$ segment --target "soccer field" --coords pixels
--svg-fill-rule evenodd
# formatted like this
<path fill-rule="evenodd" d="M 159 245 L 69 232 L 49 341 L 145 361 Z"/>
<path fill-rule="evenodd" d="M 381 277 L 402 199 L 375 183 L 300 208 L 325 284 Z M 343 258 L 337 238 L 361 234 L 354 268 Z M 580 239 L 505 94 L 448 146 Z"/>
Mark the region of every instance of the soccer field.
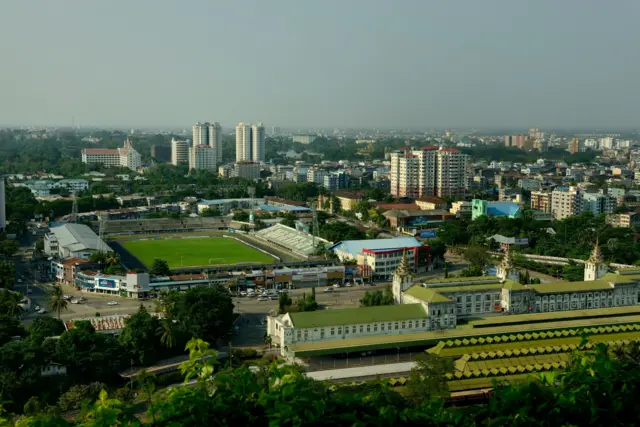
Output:
<path fill-rule="evenodd" d="M 171 268 L 227 264 L 250 263 L 269 263 L 274 262 L 274 258 L 249 246 L 229 238 L 177 238 L 173 239 L 161 239 L 135 240 L 122 242 L 123 246 L 134 256 L 149 268 L 153 263 L 154 259 L 158 258 L 166 260 Z"/>

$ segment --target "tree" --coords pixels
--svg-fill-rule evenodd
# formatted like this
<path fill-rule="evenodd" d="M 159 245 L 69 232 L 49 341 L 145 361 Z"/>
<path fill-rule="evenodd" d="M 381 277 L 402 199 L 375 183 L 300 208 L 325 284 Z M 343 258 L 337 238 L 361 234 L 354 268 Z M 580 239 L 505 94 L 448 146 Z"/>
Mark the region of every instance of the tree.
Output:
<path fill-rule="evenodd" d="M 153 262 L 152 266 L 149 273 L 154 276 L 170 276 L 171 272 L 167 261 L 162 259 L 156 258 Z"/>
<path fill-rule="evenodd" d="M 12 292 L 5 288 L 0 293 L 0 314 L 5 315 L 11 318 L 20 319 L 22 315 L 22 308 L 20 307 L 20 303 L 22 296 L 20 293 Z"/>
<path fill-rule="evenodd" d="M 199 212 L 200 217 L 216 217 L 221 216 L 221 214 L 220 210 L 216 207 L 210 207 Z"/>
<path fill-rule="evenodd" d="M 164 346 L 169 349 L 173 348 L 176 343 L 178 332 L 179 334 L 179 327 L 174 319 L 169 318 L 165 318 L 160 321 L 160 326 L 157 328 L 156 333 L 160 338 L 160 343 Z"/>
<path fill-rule="evenodd" d="M 469 246 L 465 251 L 463 257 L 469 262 L 471 267 L 482 270 L 485 266 L 489 259 L 489 256 L 487 252 L 484 248 L 477 246 Z"/>
<path fill-rule="evenodd" d="M 393 290 L 392 292 L 391 286 L 387 286 L 383 292 L 379 290 L 374 292 L 365 292 L 364 296 L 360 300 L 360 304 L 365 307 L 375 306 L 390 305 L 394 304 Z"/>
<path fill-rule="evenodd" d="M 2 260 L 0 260 L 0 288 L 13 289 L 16 275 L 15 265 L 13 262 Z"/>
<path fill-rule="evenodd" d="M 42 343 L 47 337 L 60 336 L 65 330 L 64 324 L 60 320 L 49 317 L 39 317 L 28 327 L 28 335 L 29 339 L 36 343 Z"/>
<path fill-rule="evenodd" d="M 234 320 L 232 300 L 228 290 L 221 286 L 213 286 L 209 288 L 194 288 L 182 293 L 171 292 L 165 297 L 164 301 L 168 317 L 177 321 L 180 326 L 179 331 L 183 331 L 189 337 L 195 337 L 203 339 L 209 342 L 215 342 L 221 337 L 228 333 Z"/>
<path fill-rule="evenodd" d="M 584 281 L 584 264 L 578 264 L 573 261 L 563 267 L 563 275 L 565 280 L 570 281 Z"/>
<path fill-rule="evenodd" d="M 143 312 L 139 311 L 127 319 L 125 325 L 118 339 L 121 345 L 128 350 L 132 359 L 143 365 L 147 365 L 159 359 L 160 352 L 160 341 L 158 340 L 156 332 L 159 326 L 159 320 L 145 311 Z"/>
<path fill-rule="evenodd" d="M 283 314 L 286 313 L 286 308 L 292 305 L 292 301 L 290 297 L 287 293 L 281 293 L 278 301 L 279 313 Z"/>
<path fill-rule="evenodd" d="M 61 287 L 54 285 L 52 289 L 49 294 L 49 305 L 51 310 L 56 313 L 58 320 L 60 320 L 61 312 L 67 310 L 68 302 L 63 297 L 63 291 Z"/>
<path fill-rule="evenodd" d="M 97 263 L 101 264 L 105 263 L 106 258 L 107 256 L 105 252 L 99 251 L 91 254 L 89 258 L 89 261 L 93 263 Z"/>
<path fill-rule="evenodd" d="M 444 267 L 444 277 L 446 280 L 449 276 L 449 263 L 447 262 L 445 262 Z"/>
<path fill-rule="evenodd" d="M 445 375 L 452 370 L 452 364 L 450 359 L 440 357 L 431 353 L 426 353 L 416 357 L 415 366 L 411 371 L 408 383 L 408 387 L 411 398 L 417 402 L 421 402 L 435 397 L 444 395 L 448 389 L 447 383 Z"/>
<path fill-rule="evenodd" d="M 439 259 L 444 259 L 444 256 L 447 250 L 446 244 L 442 240 L 438 239 L 432 239 L 428 241 L 429 249 L 429 253 L 432 260 Z"/>

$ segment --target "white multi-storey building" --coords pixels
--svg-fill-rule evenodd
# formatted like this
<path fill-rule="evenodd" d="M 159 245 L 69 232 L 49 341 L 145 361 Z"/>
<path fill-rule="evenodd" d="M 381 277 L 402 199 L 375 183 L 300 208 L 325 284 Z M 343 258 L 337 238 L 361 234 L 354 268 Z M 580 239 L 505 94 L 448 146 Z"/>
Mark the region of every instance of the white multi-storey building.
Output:
<path fill-rule="evenodd" d="M 233 175 L 236 177 L 248 179 L 255 180 L 260 178 L 260 164 L 256 162 L 245 161 L 235 163 L 234 168 Z"/>
<path fill-rule="evenodd" d="M 122 148 L 112 149 L 84 149 L 82 152 L 82 161 L 87 164 L 92 163 L 96 163 L 111 167 L 116 166 L 137 170 L 142 166 L 142 162 L 140 154 L 133 148 L 131 141 L 126 139 Z"/>
<path fill-rule="evenodd" d="M 552 191 L 551 200 L 551 213 L 554 219 L 559 220 L 579 214 L 581 210 L 581 199 L 579 191 L 576 187 L 557 187 Z"/>
<path fill-rule="evenodd" d="M 180 140 L 172 139 L 171 144 L 171 163 L 175 166 L 181 165 L 189 163 L 189 152 L 190 142 L 187 140 Z"/>
<path fill-rule="evenodd" d="M 306 175 L 307 177 L 307 182 L 313 183 L 321 185 L 324 183 L 324 179 L 327 174 L 326 170 L 314 168 L 309 168 Z"/>
<path fill-rule="evenodd" d="M 216 164 L 222 164 L 222 128 L 219 122 L 211 123 L 208 122 L 202 123 L 197 122 L 192 128 L 193 142 L 193 146 L 202 145 L 207 145 L 213 148 L 216 154 Z"/>
<path fill-rule="evenodd" d="M 215 171 L 217 168 L 217 154 L 215 148 L 208 145 L 197 145 L 189 148 L 189 169 L 192 170 L 196 169 L 205 170 L 210 170 Z"/>
<path fill-rule="evenodd" d="M 259 162 L 264 161 L 265 129 L 262 123 L 255 125 L 240 122 L 236 127 L 236 162 L 247 161 Z"/>
<path fill-rule="evenodd" d="M 440 148 L 433 146 L 427 146 L 418 150 L 394 152 L 391 156 L 391 168 L 390 172 L 391 194 L 398 197 L 407 197 L 416 199 L 423 196 L 454 197 L 464 194 L 467 185 L 466 176 L 467 156 L 454 148 Z"/>
<path fill-rule="evenodd" d="M 617 201 L 615 197 L 598 193 L 582 193 L 581 208 L 580 212 L 591 212 L 595 215 L 606 213 L 613 213 L 617 205 Z"/>

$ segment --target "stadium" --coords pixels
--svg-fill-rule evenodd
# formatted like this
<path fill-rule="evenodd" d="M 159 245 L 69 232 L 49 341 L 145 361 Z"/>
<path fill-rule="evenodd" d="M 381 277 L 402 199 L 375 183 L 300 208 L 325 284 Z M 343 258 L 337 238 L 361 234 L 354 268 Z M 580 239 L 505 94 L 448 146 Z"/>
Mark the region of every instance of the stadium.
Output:
<path fill-rule="evenodd" d="M 226 218 L 183 218 L 177 219 L 163 218 L 157 219 L 114 220 L 94 224 L 111 248 L 119 254 L 122 263 L 129 269 L 150 269 L 155 258 L 166 260 L 171 270 L 185 270 L 212 267 L 255 267 L 277 263 L 285 263 L 309 261 L 314 251 L 314 244 L 321 243 L 328 247 L 331 243 L 279 223 L 249 235 L 240 231 L 241 224 Z"/>

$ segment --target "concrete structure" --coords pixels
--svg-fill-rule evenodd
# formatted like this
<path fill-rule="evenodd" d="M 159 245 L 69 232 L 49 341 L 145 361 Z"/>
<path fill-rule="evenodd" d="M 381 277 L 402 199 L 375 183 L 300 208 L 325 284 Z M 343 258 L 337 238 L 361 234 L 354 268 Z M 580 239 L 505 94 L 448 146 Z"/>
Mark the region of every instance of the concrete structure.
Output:
<path fill-rule="evenodd" d="M 264 161 L 265 129 L 262 123 L 256 125 L 246 124 L 241 122 L 236 125 L 236 162 L 248 161 L 259 162 Z"/>
<path fill-rule="evenodd" d="M 323 181 L 323 185 L 326 189 L 330 191 L 334 191 L 347 188 L 349 187 L 349 175 L 344 172 L 330 172 L 329 174 L 325 175 Z"/>
<path fill-rule="evenodd" d="M 151 157 L 159 162 L 167 162 L 167 163 L 172 161 L 172 149 L 171 145 L 159 145 L 153 144 L 151 147 Z"/>
<path fill-rule="evenodd" d="M 617 205 L 617 202 L 615 198 L 607 195 L 596 193 L 582 193 L 580 213 L 585 212 L 591 212 L 595 215 L 606 213 L 613 213 Z"/>
<path fill-rule="evenodd" d="M 309 168 L 306 175 L 307 177 L 307 182 L 314 183 L 319 185 L 323 185 L 324 183 L 324 179 L 327 174 L 326 170 L 315 168 Z"/>
<path fill-rule="evenodd" d="M 272 226 L 256 232 L 254 236 L 269 243 L 283 248 L 305 258 L 313 255 L 316 250 L 318 245 L 322 245 L 328 248 L 332 243 L 319 237 L 314 238 L 311 234 L 280 224 L 276 224 Z"/>
<path fill-rule="evenodd" d="M 196 205 L 198 212 L 201 212 L 206 209 L 212 208 L 216 208 L 220 211 L 221 215 L 226 215 L 231 212 L 232 209 L 255 209 L 266 202 L 263 198 L 243 198 L 239 199 L 227 199 L 205 200 L 198 201 Z"/>
<path fill-rule="evenodd" d="M 127 137 L 122 148 L 114 149 L 83 149 L 82 154 L 82 161 L 87 164 L 96 163 L 111 167 L 116 166 L 137 170 L 142 166 L 142 162 L 140 154 L 133 148 L 131 140 Z"/>
<path fill-rule="evenodd" d="M 189 169 L 194 171 L 194 169 L 215 171 L 217 168 L 217 153 L 215 148 L 208 145 L 195 145 L 189 148 Z"/>
<path fill-rule="evenodd" d="M 175 166 L 181 165 L 185 165 L 189 163 L 189 152 L 190 144 L 188 140 L 177 140 L 173 138 L 171 142 L 171 163 Z"/>
<path fill-rule="evenodd" d="M 640 212 L 630 212 L 632 213 L 612 214 L 607 215 L 607 223 L 614 227 L 622 227 L 629 228 L 634 227 L 640 225 Z"/>
<path fill-rule="evenodd" d="M 440 148 L 432 146 L 427 146 L 418 150 L 408 151 L 398 151 L 391 154 L 390 159 L 391 163 L 390 182 L 392 195 L 399 197 L 405 197 L 417 199 L 423 196 L 454 197 L 464 194 L 466 186 L 466 174 L 467 156 L 454 148 Z"/>
<path fill-rule="evenodd" d="M 543 191 L 532 191 L 531 196 L 530 205 L 531 209 L 538 210 L 547 213 L 551 213 L 552 209 L 552 196 L 551 192 Z"/>
<path fill-rule="evenodd" d="M 6 199 L 5 184 L 5 180 L 4 176 L 0 175 L 0 232 L 6 232 Z"/>
<path fill-rule="evenodd" d="M 459 201 L 457 202 L 453 202 L 451 208 L 449 212 L 457 217 L 471 218 L 472 214 L 472 203 L 468 201 Z"/>
<path fill-rule="evenodd" d="M 572 154 L 574 154 L 582 151 L 582 145 L 579 138 L 575 137 L 569 142 L 568 147 L 568 151 Z"/>
<path fill-rule="evenodd" d="M 85 291 L 105 294 L 116 295 L 132 298 L 142 298 L 148 296 L 150 289 L 150 277 L 148 273 L 128 273 L 124 276 L 102 274 L 94 271 L 84 271 L 76 274 L 75 281 L 75 285 L 80 287 Z"/>
<path fill-rule="evenodd" d="M 50 232 L 45 235 L 44 240 L 44 251 L 46 255 L 56 257 L 63 259 L 73 257 L 87 260 L 93 253 L 100 252 L 107 252 L 111 250 L 104 241 L 100 240 L 98 236 L 87 226 L 82 224 L 65 224 L 50 229 Z"/>
<path fill-rule="evenodd" d="M 442 210 L 447 209 L 447 204 L 444 200 L 437 197 L 431 196 L 423 196 L 415 201 L 415 203 L 421 210 L 437 210 L 435 209 Z"/>
<path fill-rule="evenodd" d="M 551 213 L 554 219 L 559 220 L 579 214 L 581 209 L 581 200 L 579 190 L 575 187 L 556 187 L 552 193 Z"/>
<path fill-rule="evenodd" d="M 596 244 L 589 258 L 585 264 L 584 273 L 584 281 L 596 281 L 602 279 L 608 272 L 608 268 L 604 263 L 602 255 L 599 249 L 598 241 L 596 241 Z"/>
<path fill-rule="evenodd" d="M 256 162 L 248 161 L 243 161 L 235 163 L 234 167 L 233 176 L 253 180 L 260 179 L 260 164 Z"/>
<path fill-rule="evenodd" d="M 392 209 L 383 213 L 383 216 L 389 220 L 390 227 L 399 231 L 410 232 L 414 234 L 421 229 L 438 227 L 443 222 L 453 219 L 453 215 L 447 211 L 442 209 L 428 210 L 412 210 Z"/>

